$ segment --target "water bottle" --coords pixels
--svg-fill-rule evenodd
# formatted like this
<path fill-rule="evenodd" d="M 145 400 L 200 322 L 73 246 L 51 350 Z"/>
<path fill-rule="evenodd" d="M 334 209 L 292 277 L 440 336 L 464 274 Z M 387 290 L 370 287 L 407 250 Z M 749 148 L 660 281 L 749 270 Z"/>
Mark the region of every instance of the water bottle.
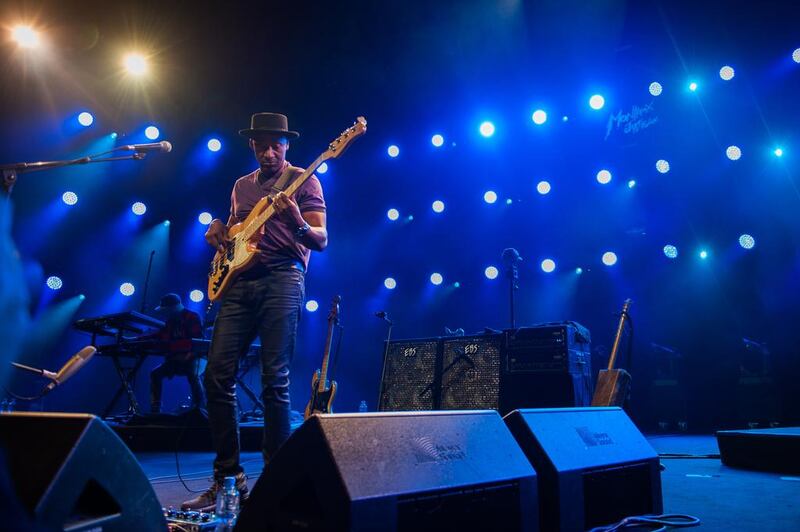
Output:
<path fill-rule="evenodd" d="M 364 400 L 362 400 L 359 405 L 359 410 L 358 408 L 359 413 L 365 413 L 368 411 L 368 407 L 366 401 Z"/>
<path fill-rule="evenodd" d="M 217 494 L 216 507 L 216 514 L 218 522 L 215 532 L 229 532 L 233 531 L 236 521 L 239 509 L 239 493 L 236 487 L 236 477 L 224 477 L 223 486 Z"/>

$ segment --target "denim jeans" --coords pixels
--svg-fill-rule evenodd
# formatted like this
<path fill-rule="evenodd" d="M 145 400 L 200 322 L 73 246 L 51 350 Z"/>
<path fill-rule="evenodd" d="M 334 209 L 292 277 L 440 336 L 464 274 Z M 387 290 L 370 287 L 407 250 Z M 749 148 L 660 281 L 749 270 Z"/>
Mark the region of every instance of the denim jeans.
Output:
<path fill-rule="evenodd" d="M 240 447 L 235 378 L 238 370 L 240 357 L 245 354 L 256 337 L 261 339 L 261 364 L 262 398 L 264 405 L 264 424 L 263 447 L 264 459 L 266 464 L 290 434 L 289 369 L 295 346 L 297 325 L 304 296 L 304 273 L 300 264 L 279 269 L 271 269 L 256 277 L 247 272 L 235 281 L 223 298 L 215 323 L 204 381 L 206 387 L 208 411 L 213 443 L 216 454 L 214 465 L 214 477 L 234 476 L 243 470 L 239 463 Z"/>

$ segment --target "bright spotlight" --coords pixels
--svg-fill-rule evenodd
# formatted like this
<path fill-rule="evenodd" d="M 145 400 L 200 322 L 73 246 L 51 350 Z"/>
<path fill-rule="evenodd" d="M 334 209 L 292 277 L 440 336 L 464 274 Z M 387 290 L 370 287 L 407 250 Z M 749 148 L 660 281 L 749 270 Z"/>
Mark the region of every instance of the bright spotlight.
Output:
<path fill-rule="evenodd" d="M 390 157 L 394 158 L 398 156 L 400 151 L 398 146 L 394 145 L 392 145 L 388 147 L 387 152 Z"/>
<path fill-rule="evenodd" d="M 432 145 L 436 147 L 441 147 L 444 143 L 444 139 L 442 135 L 440 134 L 436 134 L 432 136 L 431 141 Z"/>
<path fill-rule="evenodd" d="M 581 267 L 577 267 L 575 270 L 575 274 L 577 275 L 581 275 L 583 273 L 583 269 Z"/>
<path fill-rule="evenodd" d="M 783 149 L 780 147 L 778 147 L 773 150 L 773 154 L 777 157 L 782 157 L 784 153 Z"/>
<path fill-rule="evenodd" d="M 443 212 L 445 208 L 444 202 L 441 201 L 441 200 L 437 200 L 432 203 L 432 208 L 434 212 L 439 213 Z"/>
<path fill-rule="evenodd" d="M 62 288 L 63 284 L 62 280 L 56 276 L 51 276 L 47 278 L 46 283 L 47 287 L 53 290 L 58 290 Z"/>
<path fill-rule="evenodd" d="M 222 145 L 220 140 L 216 138 L 211 138 L 207 143 L 207 148 L 212 152 L 217 152 L 221 150 Z"/>
<path fill-rule="evenodd" d="M 126 282 L 121 285 L 120 284 L 119 290 L 121 294 L 127 297 L 133 295 L 135 291 L 135 288 L 133 284 L 128 282 Z"/>
<path fill-rule="evenodd" d="M 485 193 L 483 197 L 485 202 L 489 204 L 494 204 L 497 200 L 497 194 L 493 191 L 490 190 Z"/>
<path fill-rule="evenodd" d="M 659 96 L 662 92 L 663 89 L 661 84 L 658 82 L 652 82 L 649 86 L 649 91 L 652 96 Z"/>
<path fill-rule="evenodd" d="M 75 205 L 78 201 L 78 196 L 74 192 L 69 191 L 62 193 L 62 201 L 67 205 L 71 206 Z"/>
<path fill-rule="evenodd" d="M 668 244 L 664 246 L 663 251 L 664 255 L 669 259 L 673 259 L 677 258 L 678 254 L 678 250 L 676 246 Z"/>
<path fill-rule="evenodd" d="M 29 26 L 20 25 L 13 28 L 12 31 L 12 39 L 22 48 L 34 48 L 38 47 L 40 43 L 39 34 L 34 29 Z"/>
<path fill-rule="evenodd" d="M 543 110 L 540 109 L 533 112 L 532 117 L 532 121 L 537 125 L 541 125 L 545 123 L 547 119 L 547 113 Z"/>
<path fill-rule="evenodd" d="M 202 212 L 198 217 L 199 224 L 200 223 L 204 225 L 209 225 L 213 220 L 213 219 L 212 215 L 208 212 Z"/>
<path fill-rule="evenodd" d="M 511 205 L 513 202 L 514 201 L 510 198 L 506 199 L 506 205 Z"/>
<path fill-rule="evenodd" d="M 630 190 L 636 186 L 636 181 L 632 179 L 628 181 L 627 185 Z"/>
<path fill-rule="evenodd" d="M 435 285 L 439 285 L 443 282 L 443 278 L 441 274 L 439 273 L 432 273 L 430 277 L 430 282 Z"/>
<path fill-rule="evenodd" d="M 734 78 L 735 72 L 732 67 L 726 65 L 720 69 L 719 74 L 722 80 L 728 81 Z"/>
<path fill-rule="evenodd" d="M 202 302 L 203 301 L 205 296 L 203 291 L 198 289 L 195 289 L 190 292 L 189 296 L 190 300 L 196 303 Z"/>
<path fill-rule="evenodd" d="M 395 221 L 399 219 L 399 211 L 396 209 L 392 208 L 387 211 L 387 218 L 392 221 Z"/>
<path fill-rule="evenodd" d="M 536 189 L 539 194 L 544 195 L 548 194 L 551 190 L 551 186 L 549 182 L 545 181 L 540 181 L 537 185 Z"/>
<path fill-rule="evenodd" d="M 159 129 L 155 126 L 148 126 L 145 130 L 145 135 L 148 139 L 153 140 L 159 139 L 160 133 Z"/>
<path fill-rule="evenodd" d="M 741 247 L 748 250 L 753 248 L 755 244 L 755 238 L 748 234 L 742 234 L 739 238 L 739 243 Z"/>
<path fill-rule="evenodd" d="M 541 269 L 546 273 L 550 273 L 554 271 L 556 267 L 556 264 L 554 260 L 548 258 L 548 259 L 543 260 L 541 263 Z"/>
<path fill-rule="evenodd" d="M 690 91 L 694 92 L 697 90 L 698 86 L 698 85 L 695 81 L 689 83 L 688 87 Z"/>
<path fill-rule="evenodd" d="M 595 110 L 599 110 L 603 108 L 605 103 L 604 96 L 597 94 L 594 95 L 589 98 L 589 104 L 591 108 Z"/>
<path fill-rule="evenodd" d="M 86 127 L 90 126 L 94 122 L 94 118 L 92 114 L 88 112 L 81 112 L 78 116 L 78 121 L 80 125 Z"/>
<path fill-rule="evenodd" d="M 792 54 L 792 59 L 793 59 L 795 63 L 800 63 L 800 48 L 798 48 L 794 50 Z"/>
<path fill-rule="evenodd" d="M 499 273 L 497 268 L 493 266 L 490 266 L 485 269 L 484 273 L 486 278 L 491 280 L 496 279 Z"/>
<path fill-rule="evenodd" d="M 618 259 L 616 253 L 609 251 L 602 254 L 602 261 L 604 265 L 608 266 L 612 266 L 616 264 Z"/>
<path fill-rule="evenodd" d="M 329 168 L 327 162 L 323 162 L 323 163 L 319 165 L 316 171 L 316 172 L 320 174 L 324 174 L 328 172 Z"/>
<path fill-rule="evenodd" d="M 134 214 L 138 216 L 141 216 L 145 214 L 147 209 L 145 204 L 141 202 L 136 202 L 132 205 L 131 209 Z"/>
<path fill-rule="evenodd" d="M 162 224 L 163 226 L 168 227 L 172 224 L 171 223 L 169 220 L 165 220 Z"/>
<path fill-rule="evenodd" d="M 597 172 L 596 178 L 599 183 L 604 185 L 609 183 L 612 179 L 612 175 L 610 171 L 604 169 Z"/>
<path fill-rule="evenodd" d="M 123 61 L 124 66 L 127 72 L 135 76 L 140 76 L 145 74 L 147 70 L 147 64 L 144 56 L 138 53 L 130 53 L 125 55 Z"/>
<path fill-rule="evenodd" d="M 389 277 L 384 280 L 384 286 L 388 289 L 392 290 L 395 289 L 397 284 L 394 278 Z"/>
<path fill-rule="evenodd" d="M 310 312 L 315 312 L 318 310 L 319 306 L 318 302 L 315 300 L 308 300 L 305 305 L 306 310 Z"/>
<path fill-rule="evenodd" d="M 726 156 L 731 160 L 735 161 L 740 159 L 742 154 L 741 150 L 738 146 L 732 145 L 726 149 Z"/>
<path fill-rule="evenodd" d="M 707 258 L 709 254 L 707 251 L 707 250 L 704 249 L 699 252 L 699 257 L 704 260 L 707 259 Z"/>
<path fill-rule="evenodd" d="M 484 137 L 491 137 L 495 132 L 495 127 L 493 123 L 489 121 L 485 121 L 480 124 L 479 128 L 480 134 Z"/>
<path fill-rule="evenodd" d="M 661 159 L 656 162 L 656 167 L 657 171 L 663 174 L 669 172 L 670 168 L 668 161 Z"/>

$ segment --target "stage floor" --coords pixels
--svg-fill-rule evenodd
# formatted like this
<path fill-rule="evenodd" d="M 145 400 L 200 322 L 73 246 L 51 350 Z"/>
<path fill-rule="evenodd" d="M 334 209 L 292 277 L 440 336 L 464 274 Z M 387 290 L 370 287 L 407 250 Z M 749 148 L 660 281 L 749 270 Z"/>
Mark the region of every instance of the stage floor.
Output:
<path fill-rule="evenodd" d="M 800 530 L 800 477 L 733 469 L 722 465 L 719 459 L 679 457 L 662 459 L 666 468 L 662 475 L 665 513 L 680 513 L 693 515 L 702 519 L 702 530 L 758 531 L 763 532 L 777 530 Z M 163 506 L 179 506 L 181 501 L 191 497 L 177 478 L 174 453 L 138 453 L 137 455 Z M 660 454 L 695 455 L 719 454 L 716 439 L 712 436 L 676 435 L 661 435 L 647 437 Z M 208 453 L 180 453 L 180 471 L 190 489 L 201 490 L 207 487 L 211 472 L 212 455 Z M 242 463 L 250 479 L 251 488 L 255 482 L 263 466 L 260 453 L 242 453 Z"/>

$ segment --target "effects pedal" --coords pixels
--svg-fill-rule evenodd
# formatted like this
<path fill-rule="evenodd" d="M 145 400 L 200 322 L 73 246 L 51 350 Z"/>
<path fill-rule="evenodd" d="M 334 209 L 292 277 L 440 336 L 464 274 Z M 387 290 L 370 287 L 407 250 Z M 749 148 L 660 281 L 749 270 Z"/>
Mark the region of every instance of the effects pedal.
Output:
<path fill-rule="evenodd" d="M 168 531 L 185 532 L 199 532 L 214 531 L 219 521 L 213 513 L 177 510 L 172 507 L 168 508 L 162 508 L 168 527 Z"/>

